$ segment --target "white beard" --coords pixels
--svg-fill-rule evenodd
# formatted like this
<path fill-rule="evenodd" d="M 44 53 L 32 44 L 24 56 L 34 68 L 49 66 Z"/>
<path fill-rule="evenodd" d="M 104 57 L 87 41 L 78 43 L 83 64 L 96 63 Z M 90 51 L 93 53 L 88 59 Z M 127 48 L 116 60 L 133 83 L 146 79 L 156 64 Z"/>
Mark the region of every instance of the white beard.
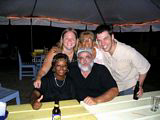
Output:
<path fill-rule="evenodd" d="M 92 68 L 94 64 L 94 62 L 91 62 L 88 66 L 84 66 L 80 63 L 78 61 L 78 66 L 80 69 L 81 70 L 84 72 L 91 72 Z"/>

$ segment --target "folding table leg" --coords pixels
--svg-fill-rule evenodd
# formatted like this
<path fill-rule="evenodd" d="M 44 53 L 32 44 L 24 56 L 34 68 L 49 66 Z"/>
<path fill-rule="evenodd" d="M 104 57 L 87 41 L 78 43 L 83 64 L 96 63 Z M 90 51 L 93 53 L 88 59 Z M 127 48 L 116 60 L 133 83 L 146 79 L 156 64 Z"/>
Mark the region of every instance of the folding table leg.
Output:
<path fill-rule="evenodd" d="M 20 100 L 19 91 L 17 91 L 16 95 L 17 93 L 16 98 L 16 103 L 19 104 L 20 104 Z"/>

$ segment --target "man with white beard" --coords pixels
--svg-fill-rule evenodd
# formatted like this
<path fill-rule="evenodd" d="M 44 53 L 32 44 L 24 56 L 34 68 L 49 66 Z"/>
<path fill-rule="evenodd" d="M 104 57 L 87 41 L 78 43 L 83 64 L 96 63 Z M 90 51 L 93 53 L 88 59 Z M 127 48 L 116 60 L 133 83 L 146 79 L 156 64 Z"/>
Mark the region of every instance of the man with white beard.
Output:
<path fill-rule="evenodd" d="M 82 101 L 83 100 L 86 104 L 93 105 L 98 103 L 110 101 L 111 100 L 118 95 L 118 90 L 117 85 L 115 81 L 111 75 L 108 69 L 103 65 L 98 64 L 93 62 L 92 50 L 89 48 L 80 48 L 77 53 L 78 61 L 70 65 L 71 68 L 69 72 L 70 75 L 73 80 L 73 82 L 75 89 L 76 94 L 76 98 L 78 101 Z"/>

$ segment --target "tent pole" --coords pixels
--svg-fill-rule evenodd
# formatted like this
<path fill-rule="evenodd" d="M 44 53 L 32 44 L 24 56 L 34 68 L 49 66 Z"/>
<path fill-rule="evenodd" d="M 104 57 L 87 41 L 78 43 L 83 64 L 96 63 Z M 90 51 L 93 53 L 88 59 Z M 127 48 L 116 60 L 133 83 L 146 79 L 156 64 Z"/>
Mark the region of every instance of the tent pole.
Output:
<path fill-rule="evenodd" d="M 33 33 L 32 28 L 32 19 L 30 20 L 31 24 L 31 31 L 30 36 L 31 34 L 30 38 L 31 36 L 30 40 L 31 38 L 31 52 L 33 52 L 33 36 L 31 35 L 33 35 L 32 31 Z"/>
<path fill-rule="evenodd" d="M 30 21 L 31 23 L 31 52 L 33 52 L 33 38 L 32 33 L 33 35 L 32 31 L 33 33 L 32 28 L 32 18 L 31 19 Z M 31 16 L 29 17 L 33 17 L 34 11 L 36 7 L 37 3 L 37 0 L 35 0 L 33 8 L 31 12 L 31 15 L 29 15 Z"/>
<path fill-rule="evenodd" d="M 86 32 L 87 30 L 87 25 L 86 23 L 85 30 Z"/>
<path fill-rule="evenodd" d="M 155 5 L 157 8 L 160 9 L 160 5 L 158 4 L 158 2 L 156 3 L 156 1 L 155 0 L 154 1 L 153 0 L 150 0 L 152 4 Z M 157 0 L 157 1 L 159 1 Z"/>
<path fill-rule="evenodd" d="M 98 11 L 98 13 L 99 13 L 101 18 L 103 22 L 103 24 L 106 24 L 105 20 L 101 12 L 96 0 L 94 0 L 94 2 Z"/>

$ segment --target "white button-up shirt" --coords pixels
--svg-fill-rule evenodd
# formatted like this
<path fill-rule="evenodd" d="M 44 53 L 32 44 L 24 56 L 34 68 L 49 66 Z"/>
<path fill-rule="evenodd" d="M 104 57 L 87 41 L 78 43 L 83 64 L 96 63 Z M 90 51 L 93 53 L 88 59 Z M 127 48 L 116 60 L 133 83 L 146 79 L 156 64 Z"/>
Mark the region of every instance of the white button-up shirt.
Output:
<path fill-rule="evenodd" d="M 105 52 L 102 50 L 98 50 L 98 53 L 101 55 L 96 55 L 95 62 L 98 63 L 105 65 L 110 71 L 113 77 L 116 81 L 119 89 L 119 91 L 121 91 L 125 90 L 134 86 L 139 77 L 139 74 L 143 74 L 147 73 L 150 67 L 150 63 L 138 52 L 133 48 L 130 46 L 120 42 L 116 40 L 117 44 L 116 48 L 112 56 L 107 52 Z"/>

